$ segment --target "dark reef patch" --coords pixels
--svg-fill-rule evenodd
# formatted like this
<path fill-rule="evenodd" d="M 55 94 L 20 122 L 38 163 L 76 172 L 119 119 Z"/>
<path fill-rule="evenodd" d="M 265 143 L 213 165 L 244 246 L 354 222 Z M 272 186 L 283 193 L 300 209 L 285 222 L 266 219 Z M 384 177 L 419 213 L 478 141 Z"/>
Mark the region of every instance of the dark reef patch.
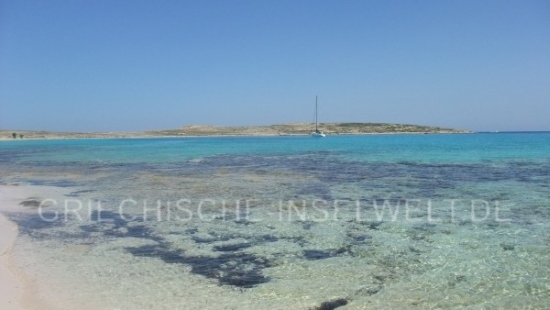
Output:
<path fill-rule="evenodd" d="M 331 251 L 313 250 L 304 250 L 304 257 L 309 260 L 314 260 L 325 259 L 330 257 L 333 256 Z"/>
<path fill-rule="evenodd" d="M 241 236 L 231 235 L 215 235 L 217 234 L 211 232 L 210 234 L 211 236 L 210 237 L 192 236 L 192 240 L 196 243 L 211 243 L 221 241 L 228 241 L 237 238 Z"/>
<path fill-rule="evenodd" d="M 233 244 L 216 246 L 215 245 L 213 249 L 216 251 L 227 252 L 231 252 L 240 250 L 246 248 L 251 247 L 251 244 L 249 243 L 239 243 L 237 244 Z"/>
<path fill-rule="evenodd" d="M 326 259 L 332 257 L 338 256 L 347 252 L 348 251 L 344 248 L 339 248 L 341 249 L 327 250 L 304 250 L 303 253 L 305 259 L 309 260 L 313 260 Z"/>
<path fill-rule="evenodd" d="M 83 232 L 90 233 L 100 233 L 105 236 L 116 237 L 124 237 L 141 238 L 161 242 L 165 239 L 155 235 L 153 229 L 144 224 L 141 218 L 133 218 L 127 215 L 105 210 L 97 211 L 96 210 L 91 213 L 89 224 L 81 225 L 80 228 Z"/>
<path fill-rule="evenodd" d="M 64 179 L 58 180 L 38 180 L 34 179 L 36 180 L 30 180 L 28 181 L 31 185 L 44 186 L 65 187 L 63 188 L 70 187 L 75 187 L 79 185 L 77 182 L 69 180 L 62 180 Z"/>
<path fill-rule="evenodd" d="M 341 299 L 337 299 L 323 302 L 322 304 L 316 307 L 312 308 L 312 310 L 332 310 L 337 308 L 348 304 L 348 300 L 343 298 L 339 298 Z"/>
<path fill-rule="evenodd" d="M 18 225 L 20 233 L 31 235 L 35 231 L 56 227 L 63 226 L 64 224 L 63 218 L 56 213 L 51 211 L 47 211 L 40 214 L 16 213 L 9 213 L 7 214 L 10 220 L 14 221 Z"/>
<path fill-rule="evenodd" d="M 167 263 L 173 264 L 174 263 L 187 265 L 191 267 L 191 273 L 203 276 L 207 278 L 216 279 L 220 285 L 230 285 L 245 288 L 250 288 L 260 284 L 268 282 L 270 279 L 262 274 L 262 269 L 270 266 L 270 262 L 266 259 L 255 255 L 243 253 L 227 253 L 216 257 L 204 256 L 186 256 L 183 252 L 169 249 L 166 245 L 162 244 L 156 245 L 146 245 L 138 247 L 129 247 L 125 249 L 134 256 L 160 259 Z"/>
<path fill-rule="evenodd" d="M 16 223 L 19 229 L 19 232 L 23 235 L 27 235 L 35 239 L 41 240 L 52 239 L 59 239 L 65 241 L 86 238 L 88 234 L 81 232 L 69 232 L 62 229 L 66 223 L 64 216 L 54 212 L 48 211 L 40 214 L 32 213 L 33 214 L 23 213 L 7 213 L 8 218 Z M 76 220 L 68 216 L 66 221 Z"/>
<path fill-rule="evenodd" d="M 74 191 L 70 193 L 65 195 L 65 196 L 70 197 L 79 197 L 81 194 L 95 192 L 95 190 L 81 190 L 77 191 Z"/>
<path fill-rule="evenodd" d="M 315 224 L 315 222 L 313 221 L 304 221 L 300 222 L 302 223 L 302 228 L 305 230 L 310 230 Z"/>
<path fill-rule="evenodd" d="M 31 198 L 29 198 L 19 203 L 19 205 L 21 205 L 27 207 L 39 207 L 41 204 L 43 202 L 37 199 Z"/>

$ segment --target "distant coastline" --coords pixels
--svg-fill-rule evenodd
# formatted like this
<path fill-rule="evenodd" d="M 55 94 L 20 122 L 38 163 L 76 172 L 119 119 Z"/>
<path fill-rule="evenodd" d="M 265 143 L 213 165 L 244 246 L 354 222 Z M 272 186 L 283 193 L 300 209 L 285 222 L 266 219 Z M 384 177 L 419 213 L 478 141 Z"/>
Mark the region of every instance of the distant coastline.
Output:
<path fill-rule="evenodd" d="M 299 123 L 294 124 L 281 124 L 262 126 L 220 126 L 198 125 L 187 125 L 177 129 L 157 130 L 137 132 L 62 132 L 40 131 L 18 130 L 0 130 L 0 140 L 43 139 L 76 139 L 99 138 L 138 138 L 171 137 L 196 137 L 219 136 L 279 136 L 302 135 L 308 135 L 312 132 L 311 124 Z M 428 126 L 401 124 L 377 123 L 323 123 L 319 125 L 322 130 L 329 135 L 395 134 L 437 134 L 460 133 L 472 133 L 472 131 L 457 129 Z M 12 134 L 16 135 L 15 139 Z"/>

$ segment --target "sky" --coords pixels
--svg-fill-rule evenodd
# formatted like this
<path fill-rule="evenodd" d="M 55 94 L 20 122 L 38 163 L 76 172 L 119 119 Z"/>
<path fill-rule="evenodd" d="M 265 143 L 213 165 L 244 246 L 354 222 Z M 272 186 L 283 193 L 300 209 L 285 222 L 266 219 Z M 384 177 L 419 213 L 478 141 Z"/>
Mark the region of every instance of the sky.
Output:
<path fill-rule="evenodd" d="M 262 125 L 313 121 L 315 95 L 319 98 L 319 122 L 355 122 L 398 123 L 440 126 L 480 131 L 550 130 L 550 1 L 522 0 L 417 0 L 335 0 L 331 1 L 283 0 L 164 1 L 74 0 L 0 0 L 0 129 L 64 131 L 135 131 L 178 128 L 187 125 Z"/>

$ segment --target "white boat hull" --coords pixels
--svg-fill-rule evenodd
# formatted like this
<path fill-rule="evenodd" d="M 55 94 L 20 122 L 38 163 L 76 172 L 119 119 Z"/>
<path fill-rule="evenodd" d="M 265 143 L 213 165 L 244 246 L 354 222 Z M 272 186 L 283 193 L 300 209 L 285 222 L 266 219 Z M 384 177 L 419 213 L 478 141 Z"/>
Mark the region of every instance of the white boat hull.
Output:
<path fill-rule="evenodd" d="M 314 137 L 326 137 L 326 135 L 324 133 L 320 132 L 312 132 L 311 136 L 312 135 Z"/>

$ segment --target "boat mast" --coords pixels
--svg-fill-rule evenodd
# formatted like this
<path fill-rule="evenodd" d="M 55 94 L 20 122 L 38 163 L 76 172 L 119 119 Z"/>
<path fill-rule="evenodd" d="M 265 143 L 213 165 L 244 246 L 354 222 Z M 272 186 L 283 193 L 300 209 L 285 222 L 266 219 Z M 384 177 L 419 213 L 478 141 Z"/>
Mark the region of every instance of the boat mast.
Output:
<path fill-rule="evenodd" d="M 318 127 L 317 112 L 317 94 L 316 96 L 315 111 L 315 132 L 318 132 Z"/>

